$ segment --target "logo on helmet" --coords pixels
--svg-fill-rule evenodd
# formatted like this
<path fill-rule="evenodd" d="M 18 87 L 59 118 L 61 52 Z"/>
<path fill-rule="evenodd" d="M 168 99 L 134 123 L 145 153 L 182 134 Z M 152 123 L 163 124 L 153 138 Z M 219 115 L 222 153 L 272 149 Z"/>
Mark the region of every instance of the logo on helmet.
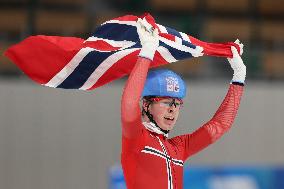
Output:
<path fill-rule="evenodd" d="M 173 77 L 166 77 L 167 87 L 167 91 L 170 92 L 179 92 L 180 87 L 179 86 L 178 79 Z"/>

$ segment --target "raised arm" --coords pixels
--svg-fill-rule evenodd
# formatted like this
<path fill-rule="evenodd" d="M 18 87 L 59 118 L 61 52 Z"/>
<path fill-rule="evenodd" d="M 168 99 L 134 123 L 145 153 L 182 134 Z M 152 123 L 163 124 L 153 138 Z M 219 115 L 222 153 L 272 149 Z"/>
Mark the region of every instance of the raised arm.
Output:
<path fill-rule="evenodd" d="M 225 133 L 230 129 L 236 116 L 239 106 L 242 94 L 243 94 L 243 89 L 246 73 L 246 68 L 244 64 L 235 47 L 232 47 L 232 52 L 234 57 L 232 59 L 228 59 L 230 64 L 234 71 L 234 75 L 227 94 L 225 98 L 211 120 L 206 123 L 201 127 L 193 133 L 175 137 L 176 138 L 171 139 L 180 149 L 184 151 L 184 160 L 201 150 L 213 143 L 218 139 Z M 238 45 L 242 48 L 242 44 L 237 41 Z"/>
<path fill-rule="evenodd" d="M 139 135 L 141 130 L 141 112 L 139 103 L 144 86 L 150 64 L 152 61 L 156 50 L 159 44 L 158 33 L 157 29 L 152 31 L 149 31 L 144 27 L 142 22 L 138 19 L 137 26 L 137 30 L 142 46 L 139 56 L 135 65 L 126 83 L 123 93 L 121 103 L 121 112 L 122 128 L 122 132 L 123 136 L 129 138 L 133 138 Z"/>
<path fill-rule="evenodd" d="M 176 143 L 180 150 L 184 151 L 184 160 L 191 156 L 200 151 L 209 145 L 213 143 L 218 139 L 231 128 L 232 125 L 237 113 L 243 91 L 243 86 L 239 86 L 238 84 L 230 84 L 228 92 L 225 98 L 220 106 L 214 115 L 211 120 L 206 123 L 201 127 L 194 132 L 190 134 L 181 135 L 171 139 L 173 143 Z"/>

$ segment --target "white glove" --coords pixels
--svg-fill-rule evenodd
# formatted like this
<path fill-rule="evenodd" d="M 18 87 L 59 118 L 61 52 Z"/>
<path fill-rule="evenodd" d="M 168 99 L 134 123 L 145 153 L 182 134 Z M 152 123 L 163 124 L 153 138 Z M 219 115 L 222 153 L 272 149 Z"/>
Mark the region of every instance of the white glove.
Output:
<path fill-rule="evenodd" d="M 158 31 L 157 27 L 155 30 L 150 29 L 147 29 L 143 20 L 139 18 L 137 22 L 137 30 L 142 47 L 141 52 L 140 50 L 139 56 L 142 57 L 149 58 L 147 59 L 153 60 L 153 59 L 155 52 L 159 45 Z"/>
<path fill-rule="evenodd" d="M 234 71 L 232 82 L 236 82 L 243 83 L 244 85 L 246 74 L 246 66 L 244 64 L 242 59 L 239 54 L 237 50 L 234 46 L 231 46 L 231 50 L 233 55 L 233 58 L 228 58 L 228 60 L 231 66 Z M 243 52 L 243 44 L 240 43 L 239 40 L 236 40 L 235 43 L 239 45 L 240 49 L 240 54 L 244 53 Z"/>

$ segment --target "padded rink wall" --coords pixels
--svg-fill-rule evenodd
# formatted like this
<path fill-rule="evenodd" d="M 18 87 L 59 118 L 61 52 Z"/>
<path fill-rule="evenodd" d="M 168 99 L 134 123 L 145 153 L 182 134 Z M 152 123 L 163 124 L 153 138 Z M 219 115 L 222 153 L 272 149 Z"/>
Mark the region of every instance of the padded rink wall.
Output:
<path fill-rule="evenodd" d="M 109 189 L 109 168 L 120 161 L 121 143 L 120 112 L 120 100 L 124 82 L 119 81 L 90 92 L 71 90 L 53 89 L 37 85 L 28 79 L 14 80 L 0 79 L 0 189 Z M 284 130 L 284 86 L 282 82 L 252 82 L 248 77 L 247 84 L 238 115 L 232 128 L 221 140 L 191 158 L 188 162 L 190 167 L 189 171 L 193 171 L 193 165 L 208 165 L 212 166 L 237 165 L 256 165 L 265 166 L 284 165 L 284 150 L 283 146 Z M 212 116 L 225 95 L 230 78 L 213 81 L 201 81 L 187 80 L 189 90 L 175 130 L 169 135 L 173 136 L 193 131 Z M 186 179 L 190 184 L 193 188 L 194 181 Z M 278 174 L 280 178 L 284 178 L 283 174 Z M 275 187 L 264 189 L 279 189 Z"/>
<path fill-rule="evenodd" d="M 282 167 L 246 166 L 198 166 L 186 166 L 184 172 L 184 189 L 284 189 L 284 166 Z M 115 165 L 110 169 L 109 174 L 109 189 L 126 189 L 125 182 L 123 175 L 122 169 L 119 165 Z"/>

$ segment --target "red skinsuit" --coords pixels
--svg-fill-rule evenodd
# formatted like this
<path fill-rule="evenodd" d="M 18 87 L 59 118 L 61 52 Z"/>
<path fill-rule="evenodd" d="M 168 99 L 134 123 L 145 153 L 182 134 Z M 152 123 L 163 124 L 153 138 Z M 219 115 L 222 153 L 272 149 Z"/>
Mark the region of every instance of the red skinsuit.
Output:
<path fill-rule="evenodd" d="M 151 61 L 145 58 L 139 57 L 135 66 L 130 75 L 125 87 L 122 98 L 121 110 L 122 124 L 122 147 L 121 162 L 127 186 L 128 189 L 183 189 L 183 164 L 185 160 L 214 142 L 221 137 L 224 133 L 230 129 L 236 115 L 239 105 L 243 90 L 243 86 L 231 84 L 224 100 L 212 119 L 191 134 L 187 134 L 168 139 L 163 136 L 149 131 L 142 125 L 141 112 L 139 102 L 143 89 L 149 66 Z"/>

